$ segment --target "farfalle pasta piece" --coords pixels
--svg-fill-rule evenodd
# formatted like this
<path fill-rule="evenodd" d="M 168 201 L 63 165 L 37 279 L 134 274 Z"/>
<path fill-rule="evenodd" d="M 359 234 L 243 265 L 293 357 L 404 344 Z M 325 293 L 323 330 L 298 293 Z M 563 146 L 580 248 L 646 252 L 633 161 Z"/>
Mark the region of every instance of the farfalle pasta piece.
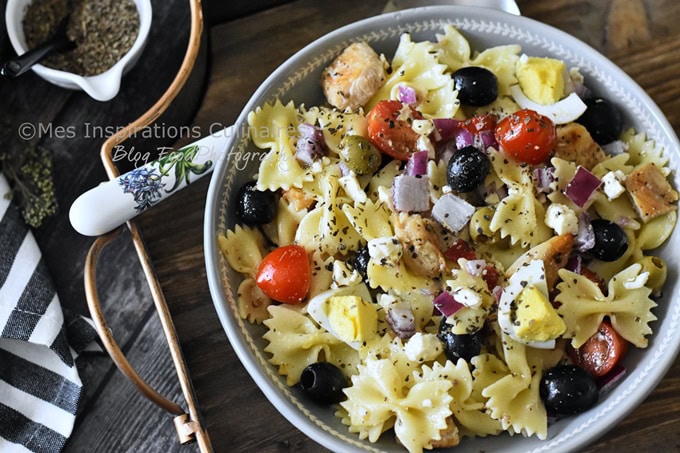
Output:
<path fill-rule="evenodd" d="M 515 73 L 515 69 L 521 49 L 520 45 L 502 45 L 487 49 L 476 56 L 470 61 L 471 65 L 484 67 L 488 69 L 496 75 L 498 84 L 498 92 L 499 96 L 509 96 L 511 92 L 510 87 L 518 83 Z"/>
<path fill-rule="evenodd" d="M 302 210 L 297 210 L 283 197 L 278 199 L 276 215 L 273 221 L 267 224 L 262 225 L 262 229 L 270 240 L 278 246 L 282 246 L 292 244 L 295 239 L 295 235 L 300 222 L 307 212 L 306 208 Z"/>
<path fill-rule="evenodd" d="M 649 250 L 654 249 L 660 246 L 669 238 L 673 231 L 677 222 L 677 211 L 674 210 L 653 219 L 642 225 L 640 229 L 636 233 L 636 245 L 641 250 Z"/>
<path fill-rule="evenodd" d="M 627 130 L 622 134 L 621 139 L 627 146 L 627 152 L 630 156 L 630 164 L 636 166 L 645 163 L 652 163 L 658 167 L 666 177 L 670 174 L 670 170 L 667 166 L 669 159 L 663 152 L 663 148 L 657 146 L 653 140 L 648 140 L 644 132 L 637 133 L 632 128 Z"/>
<path fill-rule="evenodd" d="M 635 166 L 627 164 L 631 156 L 627 153 L 621 153 L 621 154 L 610 157 L 594 166 L 590 172 L 599 178 L 602 178 L 606 173 L 610 172 L 621 171 L 625 175 L 629 174 Z"/>
<path fill-rule="evenodd" d="M 452 118 L 456 112 L 459 105 L 451 76 L 447 73 L 448 67 L 438 61 L 435 45 L 428 41 L 412 42 L 410 34 L 406 33 L 401 36 L 399 44 L 391 63 L 391 72 L 383 85 L 365 108 L 370 109 L 381 100 L 389 99 L 393 91 L 398 85 L 403 84 L 415 89 L 419 97 L 418 110 L 427 118 Z"/>
<path fill-rule="evenodd" d="M 646 279 L 640 275 L 642 268 L 640 264 L 633 264 L 616 274 L 609 282 L 607 296 L 604 296 L 599 287 L 588 278 L 564 269 L 559 272 L 563 282 L 558 285 L 559 293 L 555 300 L 561 304 L 558 310 L 568 328 L 563 337 L 572 339 L 571 343 L 576 349 L 584 344 L 597 330 L 604 317 L 608 316 L 614 329 L 624 338 L 640 348 L 645 348 L 649 344 L 646 336 L 652 333 L 649 323 L 657 319 L 651 310 L 658 305 L 649 296 L 652 290 L 640 282 Z"/>
<path fill-rule="evenodd" d="M 319 180 L 324 194 L 324 199 L 316 204 L 318 205 L 302 219 L 296 232 L 295 241 L 309 251 L 319 250 L 327 255 L 344 254 L 351 250 L 356 250 L 361 246 L 362 238 L 354 228 L 343 211 L 344 200 L 338 198 L 339 188 L 338 174 L 327 174 L 325 178 Z"/>
<path fill-rule="evenodd" d="M 462 287 L 465 291 L 474 293 L 478 299 L 478 306 L 463 307 L 448 317 L 447 322 L 452 325 L 451 330 L 453 334 L 468 334 L 476 331 L 482 328 L 495 301 L 494 297 L 490 292 L 487 284 L 481 276 L 473 275 L 468 272 L 466 264 L 467 260 L 462 257 L 459 261 L 460 269 L 455 269 L 451 270 L 451 278 L 445 280 L 445 289 L 455 295 Z"/>
<path fill-rule="evenodd" d="M 344 205 L 342 209 L 350 223 L 366 242 L 376 238 L 392 236 L 394 234 L 390 219 L 391 211 L 385 204 L 379 201 L 374 202 L 369 199 L 364 203 L 358 203 L 353 206 L 349 205 Z"/>
<path fill-rule="evenodd" d="M 411 272 L 405 264 L 403 260 L 399 260 L 395 265 L 381 264 L 370 258 L 367 269 L 367 274 L 370 286 L 373 288 L 381 288 L 385 291 L 392 291 L 400 295 L 406 293 L 417 291 L 432 289 L 435 285 L 432 279 Z"/>
<path fill-rule="evenodd" d="M 492 418 L 500 421 L 503 429 L 529 436 L 535 435 L 540 439 L 545 439 L 547 435 L 547 414 L 539 393 L 539 389 L 542 372 L 542 363 L 529 363 L 527 356 L 528 347 L 513 340 L 504 333 L 500 333 L 504 359 L 507 366 L 507 374 L 484 389 L 482 395 L 488 398 L 487 405 Z M 501 369 L 500 364 L 496 363 L 496 367 Z"/>
<path fill-rule="evenodd" d="M 304 182 L 312 179 L 310 171 L 298 163 L 295 156 L 294 138 L 297 134 L 298 112 L 292 101 L 284 106 L 278 98 L 274 104 L 266 104 L 249 113 L 248 118 L 249 131 L 252 141 L 258 148 L 270 150 L 261 161 L 258 173 L 257 186 L 259 190 L 267 190 L 288 189 L 292 187 L 301 187 Z"/>
<path fill-rule="evenodd" d="M 451 381 L 442 376 L 441 365 L 436 363 L 432 368 L 423 365 L 420 373 L 416 371 L 409 375 L 401 375 L 392 360 L 368 358 L 359 368 L 359 374 L 352 377 L 352 385 L 344 390 L 348 397 L 341 405 L 349 415 L 350 431 L 358 432 L 361 438 L 367 438 L 374 443 L 383 431 L 392 424 L 391 419 L 395 419 L 393 423 L 396 436 L 401 444 L 411 453 L 418 453 L 431 448 L 431 441 L 440 439 L 440 431 L 447 427 L 446 419 L 452 414 L 449 405 L 452 399 L 448 392 L 452 385 Z"/>
<path fill-rule="evenodd" d="M 312 107 L 305 116 L 309 118 L 313 116 L 322 130 L 327 149 L 336 155 L 340 152 L 342 141 L 346 135 L 359 135 L 365 137 L 367 136 L 367 123 L 364 115 L 357 112 L 342 112 L 324 107 Z"/>
<path fill-rule="evenodd" d="M 263 349 L 272 355 L 270 362 L 278 367 L 279 374 L 286 376 L 287 385 L 292 386 L 298 383 L 303 370 L 310 364 L 317 362 L 323 357 L 326 361 L 336 365 L 348 376 L 356 372 L 356 365 L 359 361 L 358 353 L 352 348 L 323 329 L 318 327 L 311 319 L 296 310 L 279 305 L 269 305 L 268 310 L 271 317 L 263 322 L 269 329 L 262 337 L 270 343 Z"/>
<path fill-rule="evenodd" d="M 470 44 L 467 40 L 456 28 L 451 25 L 444 26 L 444 34 L 436 34 L 437 46 L 440 52 L 439 57 L 440 62 L 446 65 L 451 72 L 453 72 L 468 64 L 471 54 Z"/>
<path fill-rule="evenodd" d="M 237 293 L 237 303 L 239 316 L 244 319 L 252 323 L 259 324 L 269 317 L 268 307 L 273 303 L 270 298 L 262 292 L 253 278 L 246 278 L 239 286 Z"/>
<path fill-rule="evenodd" d="M 544 242 L 552 235 L 551 229 L 544 224 L 545 210 L 534 194 L 530 168 L 514 162 L 498 151 L 490 151 L 489 158 L 495 173 L 508 186 L 508 195 L 500 201 L 492 218 L 490 226 L 492 231 L 499 231 L 502 238 L 509 237 L 512 245 L 519 243 L 523 249 Z"/>
<path fill-rule="evenodd" d="M 400 167 L 400 161 L 392 160 L 373 176 L 366 191 L 367 194 L 372 201 L 378 201 L 379 197 L 379 189 L 382 187 L 391 189 L 393 181 L 401 172 Z"/>
<path fill-rule="evenodd" d="M 236 225 L 234 230 L 229 230 L 223 235 L 217 235 L 218 246 L 232 268 L 236 271 L 246 275 L 254 276 L 265 253 L 264 244 L 264 238 L 258 230 L 252 227 Z"/>
<path fill-rule="evenodd" d="M 500 422 L 491 418 L 485 411 L 485 404 L 486 398 L 477 399 L 474 391 L 476 383 L 470 370 L 469 364 L 464 359 L 459 359 L 455 366 L 451 361 L 447 361 L 444 367 L 439 371 L 454 383 L 448 393 L 453 397 L 450 407 L 463 435 L 470 436 L 478 436 L 495 435 L 503 431 Z"/>

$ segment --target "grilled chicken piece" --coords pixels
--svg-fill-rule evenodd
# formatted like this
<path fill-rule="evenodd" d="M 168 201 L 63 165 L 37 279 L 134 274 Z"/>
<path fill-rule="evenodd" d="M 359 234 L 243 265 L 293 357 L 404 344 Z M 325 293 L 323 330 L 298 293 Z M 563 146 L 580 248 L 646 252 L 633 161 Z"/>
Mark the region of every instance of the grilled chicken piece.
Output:
<path fill-rule="evenodd" d="M 674 190 L 661 171 L 653 163 L 646 163 L 638 167 L 630 174 L 626 178 L 624 183 L 631 196 L 637 211 L 645 223 L 657 216 L 665 214 L 678 208 L 674 204 L 678 199 L 678 193 Z"/>
<path fill-rule="evenodd" d="M 453 421 L 452 416 L 447 419 L 447 428 L 440 431 L 441 439 L 437 441 L 438 440 L 432 440 L 431 443 L 432 448 L 444 448 L 453 447 L 458 445 L 460 441 L 460 437 L 458 428 Z"/>
<path fill-rule="evenodd" d="M 582 166 L 590 171 L 596 164 L 608 158 L 601 148 L 593 139 L 590 134 L 584 126 L 573 122 L 557 127 L 557 141 L 555 149 L 555 156 Z"/>
<path fill-rule="evenodd" d="M 296 211 L 300 211 L 304 209 L 309 208 L 315 201 L 313 197 L 307 194 L 303 190 L 293 187 L 283 192 L 283 198 L 287 200 L 289 204 L 293 206 Z"/>
<path fill-rule="evenodd" d="M 417 274 L 431 278 L 438 277 L 445 268 L 446 264 L 445 259 L 438 245 L 439 240 L 433 226 L 428 221 L 419 215 L 409 215 L 406 213 L 401 213 L 393 216 L 393 222 L 395 230 L 395 234 L 402 244 L 404 248 L 403 258 L 408 268 Z"/>
<path fill-rule="evenodd" d="M 534 247 L 523 254 L 510 266 L 506 272 L 508 278 L 521 267 L 527 265 L 533 260 L 543 260 L 545 269 L 546 281 L 549 291 L 554 288 L 559 278 L 558 271 L 566 265 L 573 246 L 574 240 L 574 236 L 568 233 L 562 235 L 556 236 Z"/>
<path fill-rule="evenodd" d="M 365 42 L 350 44 L 328 67 L 323 70 L 321 83 L 328 102 L 333 106 L 341 110 L 348 108 L 354 110 L 368 102 L 383 84 L 386 78 L 385 69 L 380 58 L 374 50 Z"/>

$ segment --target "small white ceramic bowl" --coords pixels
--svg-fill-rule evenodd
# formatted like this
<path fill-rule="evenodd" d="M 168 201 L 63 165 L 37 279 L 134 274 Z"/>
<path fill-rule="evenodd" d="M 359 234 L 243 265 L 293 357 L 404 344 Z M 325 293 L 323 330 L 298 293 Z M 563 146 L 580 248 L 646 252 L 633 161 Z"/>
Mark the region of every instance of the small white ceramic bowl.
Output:
<path fill-rule="evenodd" d="M 64 88 L 73 89 L 81 89 L 94 99 L 98 101 L 108 101 L 117 95 L 123 74 L 131 68 L 141 55 L 149 33 L 152 19 L 152 10 L 150 0 L 133 0 L 136 5 L 140 18 L 140 26 L 138 35 L 130 50 L 115 64 L 108 70 L 95 76 L 85 77 L 72 73 L 54 69 L 38 64 L 31 68 L 41 77 L 49 82 Z M 6 25 L 11 44 L 18 55 L 25 53 L 28 49 L 26 43 L 22 22 L 26 9 L 33 0 L 8 0 L 5 15 Z"/>
<path fill-rule="evenodd" d="M 258 170 L 260 159 L 248 159 L 247 168 L 243 168 L 243 156 L 257 156 L 259 152 L 247 135 L 247 115 L 255 108 L 278 98 L 285 104 L 289 101 L 310 106 L 322 104 L 324 100 L 319 83 L 322 69 L 351 42 L 366 40 L 377 52 L 392 56 L 403 32 L 410 32 L 414 41 L 433 40 L 446 24 L 453 24 L 467 37 L 473 49 L 479 50 L 502 44 L 519 44 L 528 55 L 553 57 L 580 68 L 590 88 L 599 95 L 616 101 L 625 113 L 625 124 L 643 132 L 666 150 L 673 187 L 680 187 L 680 143 L 672 127 L 652 100 L 629 76 L 598 52 L 568 34 L 528 18 L 483 8 L 449 6 L 421 8 L 374 17 L 346 26 L 320 38 L 297 53 L 273 72 L 253 95 L 234 125 L 235 134 L 229 140 L 226 158 L 219 161 L 214 171 L 206 203 L 204 238 L 207 275 L 215 307 L 231 345 L 256 383 L 271 402 L 294 426 L 328 449 L 340 453 L 376 452 L 402 453 L 406 450 L 396 443 L 393 436 L 383 435 L 376 444 L 361 440 L 335 417 L 333 408 L 310 404 L 298 388 L 288 386 L 268 359 L 272 356 L 265 351 L 264 326 L 252 325 L 240 318 L 237 306 L 237 290 L 242 279 L 226 262 L 217 243 L 216 235 L 234 227 L 238 189 Z M 647 349 L 632 349 L 624 359 L 627 376 L 593 408 L 580 414 L 565 418 L 549 426 L 547 439 L 505 435 L 482 438 L 464 438 L 452 452 L 563 453 L 581 450 L 614 426 L 652 391 L 673 363 L 680 348 L 680 288 L 677 280 L 680 267 L 680 228 L 676 228 L 669 240 L 653 252 L 667 263 L 669 272 L 664 294 L 654 312 L 659 319 L 650 325 L 654 331 Z"/>

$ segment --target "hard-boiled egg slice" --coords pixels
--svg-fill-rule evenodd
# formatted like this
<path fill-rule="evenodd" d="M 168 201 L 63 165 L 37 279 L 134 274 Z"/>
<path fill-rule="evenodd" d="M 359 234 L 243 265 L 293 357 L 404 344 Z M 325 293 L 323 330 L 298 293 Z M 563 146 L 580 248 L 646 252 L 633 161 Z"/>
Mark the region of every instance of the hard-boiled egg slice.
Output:
<path fill-rule="evenodd" d="M 514 85 L 510 87 L 511 91 L 511 95 L 517 104 L 524 109 L 530 109 L 551 119 L 556 124 L 565 124 L 574 121 L 584 113 L 587 107 L 585 103 L 580 98 L 576 93 L 572 93 L 565 98 L 553 104 L 545 105 L 537 103 L 531 100 L 524 94 L 519 85 Z"/>

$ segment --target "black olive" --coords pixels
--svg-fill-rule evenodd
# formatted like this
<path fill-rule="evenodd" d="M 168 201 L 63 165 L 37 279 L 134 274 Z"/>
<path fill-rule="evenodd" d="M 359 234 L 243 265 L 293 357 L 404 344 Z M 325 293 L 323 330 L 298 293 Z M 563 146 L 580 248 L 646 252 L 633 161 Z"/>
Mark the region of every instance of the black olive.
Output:
<path fill-rule="evenodd" d="M 447 169 L 447 183 L 454 191 L 461 192 L 469 192 L 477 188 L 484 180 L 490 171 L 490 164 L 486 155 L 473 146 L 467 146 L 455 152 L 450 158 Z"/>
<path fill-rule="evenodd" d="M 494 73 L 483 67 L 471 66 L 459 69 L 452 74 L 455 88 L 458 92 L 458 98 L 462 104 L 473 106 L 485 106 L 495 101 L 498 95 L 498 86 L 497 79 Z"/>
<path fill-rule="evenodd" d="M 350 259 L 350 264 L 354 270 L 356 270 L 361 276 L 364 281 L 368 282 L 367 270 L 370 258 L 368 246 L 364 246 L 364 247 L 360 249 L 352 259 Z"/>
<path fill-rule="evenodd" d="M 238 194 L 237 201 L 236 215 L 245 225 L 259 225 L 268 223 L 274 220 L 277 210 L 277 200 L 274 192 L 270 191 L 261 191 L 256 189 L 256 183 L 253 181 L 243 185 Z"/>
<path fill-rule="evenodd" d="M 600 145 L 604 145 L 616 140 L 619 138 L 623 130 L 623 121 L 622 114 L 616 106 L 605 99 L 599 98 L 592 98 L 586 100 L 587 109 L 576 121 L 584 126 L 589 132 L 594 140 Z"/>
<path fill-rule="evenodd" d="M 465 360 L 469 363 L 472 358 L 480 354 L 482 343 L 482 334 L 480 330 L 470 334 L 456 334 L 451 331 L 453 326 L 447 323 L 445 317 L 440 321 L 439 331 L 437 335 L 440 340 L 444 343 L 445 354 L 448 359 L 455 363 L 461 358 Z"/>
<path fill-rule="evenodd" d="M 595 238 L 595 243 L 592 249 L 589 250 L 590 254 L 603 261 L 614 261 L 622 257 L 628 247 L 628 240 L 626 235 L 622 228 L 617 224 L 604 219 L 596 219 L 591 222 Z"/>
<path fill-rule="evenodd" d="M 324 404 L 331 404 L 339 402 L 346 399 L 342 389 L 347 386 L 347 381 L 341 370 L 336 366 L 327 362 L 317 362 L 307 366 L 302 372 L 300 379 L 300 387 L 309 397 L 318 402 Z"/>
<path fill-rule="evenodd" d="M 596 404 L 598 397 L 598 386 L 593 376 L 583 369 L 574 365 L 560 365 L 548 370 L 542 378 L 540 385 L 540 396 L 547 410 L 553 414 L 574 414 L 586 411 Z"/>

